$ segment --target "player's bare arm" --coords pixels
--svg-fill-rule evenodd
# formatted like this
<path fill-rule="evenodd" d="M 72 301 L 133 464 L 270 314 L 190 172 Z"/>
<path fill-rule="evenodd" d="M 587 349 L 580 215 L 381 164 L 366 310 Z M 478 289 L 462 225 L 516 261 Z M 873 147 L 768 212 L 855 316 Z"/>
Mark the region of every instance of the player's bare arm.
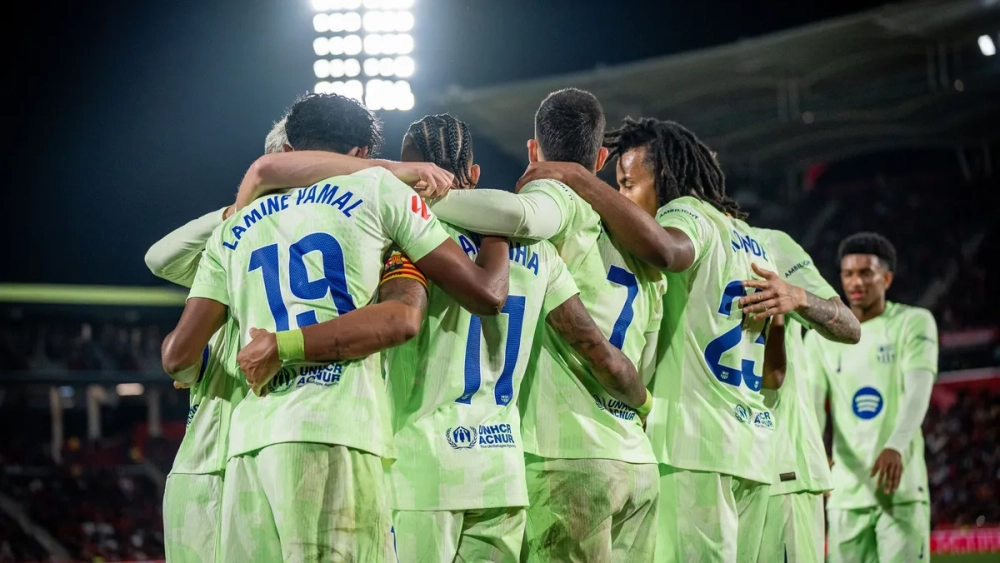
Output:
<path fill-rule="evenodd" d="M 739 300 L 745 314 L 751 314 L 756 318 L 768 317 L 780 314 L 796 313 L 809 323 L 823 337 L 832 341 L 854 344 L 860 341 L 861 331 L 860 323 L 841 300 L 835 297 L 825 300 L 797 286 L 788 283 L 777 274 L 753 264 L 752 267 L 755 273 L 765 279 L 759 280 L 745 280 L 742 286 L 759 290 Z"/>
<path fill-rule="evenodd" d="M 462 306 L 474 314 L 481 316 L 493 316 L 499 314 L 508 296 L 510 259 L 508 239 L 499 237 L 483 236 L 476 262 L 470 261 L 468 256 L 454 240 L 448 239 L 428 254 L 414 263 L 427 278 L 439 286 Z"/>
<path fill-rule="evenodd" d="M 174 330 L 165 337 L 161 346 L 162 366 L 166 373 L 181 383 L 191 383 L 197 381 L 202 361 L 202 354 L 212 335 L 224 324 L 229 309 L 221 303 L 210 299 L 193 297 L 187 300 L 181 316 Z"/>
<path fill-rule="evenodd" d="M 322 151 L 293 151 L 263 155 L 252 164 L 241 183 L 237 197 L 236 208 L 240 209 L 261 196 L 274 191 L 291 187 L 307 186 L 332 176 L 347 175 L 374 167 L 383 167 L 403 182 L 420 189 L 423 197 L 439 197 L 448 191 L 454 182 L 454 175 L 431 163 L 405 162 L 361 158 L 353 154 L 345 155 Z"/>
<path fill-rule="evenodd" d="M 427 305 L 426 289 L 420 282 L 410 279 L 396 279 L 385 282 L 380 289 L 380 303 L 363 307 L 331 320 L 301 328 L 302 346 L 301 360 L 312 362 L 332 362 L 362 358 L 408 341 L 418 333 Z M 253 327 L 249 332 L 252 339 L 237 355 L 237 360 L 249 384 L 256 389 L 266 384 L 280 369 L 282 362 L 277 334 Z"/>
<path fill-rule="evenodd" d="M 651 215 L 579 164 L 543 161 L 531 164 L 518 183 L 518 188 L 531 181 L 542 179 L 553 179 L 566 184 L 593 207 L 617 242 L 638 258 L 659 269 L 674 272 L 684 271 L 693 264 L 695 256 L 694 248 L 688 236 L 678 229 L 661 227 Z"/>
<path fill-rule="evenodd" d="M 766 389 L 779 389 L 782 385 L 786 374 L 787 360 L 785 349 L 785 324 L 783 315 L 775 315 L 769 323 L 769 327 L 764 329 L 768 331 L 766 339 L 762 380 L 762 387 Z"/>
<path fill-rule="evenodd" d="M 584 306 L 577 294 L 549 313 L 546 319 L 547 323 L 578 353 L 584 358 L 595 377 L 605 390 L 613 397 L 635 408 L 641 407 L 647 401 L 647 391 L 634 365 L 621 351 L 613 346 L 602 333 Z"/>

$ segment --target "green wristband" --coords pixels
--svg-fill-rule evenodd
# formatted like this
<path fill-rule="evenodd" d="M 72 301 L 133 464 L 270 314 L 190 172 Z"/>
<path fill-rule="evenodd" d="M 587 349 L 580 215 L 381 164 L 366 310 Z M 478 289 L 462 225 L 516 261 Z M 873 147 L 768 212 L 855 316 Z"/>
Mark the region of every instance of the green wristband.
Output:
<path fill-rule="evenodd" d="M 653 404 L 653 397 L 651 393 L 647 390 L 647 396 L 646 400 L 643 405 L 636 409 L 637 414 L 642 417 L 648 416 L 651 411 Z"/>
<path fill-rule="evenodd" d="M 304 337 L 301 329 L 282 331 L 275 333 L 277 344 L 279 360 L 287 361 L 295 361 L 304 360 Z"/>

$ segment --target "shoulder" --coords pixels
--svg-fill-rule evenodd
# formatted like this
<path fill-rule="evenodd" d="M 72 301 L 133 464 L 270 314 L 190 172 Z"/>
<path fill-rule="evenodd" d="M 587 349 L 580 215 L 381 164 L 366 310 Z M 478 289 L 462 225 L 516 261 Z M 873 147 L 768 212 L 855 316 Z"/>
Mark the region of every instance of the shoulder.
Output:
<path fill-rule="evenodd" d="M 935 325 L 936 323 L 932 313 L 927 309 L 920 307 L 892 302 L 888 302 L 886 309 L 887 320 L 892 320 L 897 322 L 906 324 L 915 323 L 927 325 L 928 324 Z"/>

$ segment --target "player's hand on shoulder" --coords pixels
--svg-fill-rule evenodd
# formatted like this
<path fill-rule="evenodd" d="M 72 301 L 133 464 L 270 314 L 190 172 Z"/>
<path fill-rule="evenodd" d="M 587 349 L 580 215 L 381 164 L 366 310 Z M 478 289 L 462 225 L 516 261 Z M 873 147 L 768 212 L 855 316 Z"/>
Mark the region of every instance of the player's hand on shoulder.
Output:
<path fill-rule="evenodd" d="M 806 299 L 804 290 L 785 281 L 776 273 L 762 268 L 753 262 L 752 267 L 754 272 L 763 279 L 744 280 L 742 284 L 744 288 L 754 288 L 758 291 L 741 298 L 739 302 L 745 314 L 750 314 L 753 319 L 765 318 L 789 313 L 806 304 Z"/>
<path fill-rule="evenodd" d="M 546 179 L 559 181 L 572 187 L 573 179 L 580 175 L 590 173 L 584 167 L 577 163 L 544 161 L 531 163 L 517 183 L 514 191 L 518 193 L 523 186 L 533 181 Z"/>
<path fill-rule="evenodd" d="M 395 177 L 414 188 L 424 199 L 430 199 L 442 197 L 454 186 L 455 178 L 453 174 L 432 163 L 416 162 L 387 162 L 388 169 Z"/>
<path fill-rule="evenodd" d="M 250 333 L 251 341 L 237 354 L 237 361 L 246 378 L 247 382 L 256 392 L 269 382 L 281 367 L 282 363 L 278 355 L 277 340 L 275 334 L 263 329 L 251 328 Z"/>
<path fill-rule="evenodd" d="M 901 453 L 891 448 L 886 448 L 880 453 L 869 476 L 878 478 L 877 487 L 882 488 L 884 493 L 891 496 L 898 488 L 903 470 L 903 465 Z"/>

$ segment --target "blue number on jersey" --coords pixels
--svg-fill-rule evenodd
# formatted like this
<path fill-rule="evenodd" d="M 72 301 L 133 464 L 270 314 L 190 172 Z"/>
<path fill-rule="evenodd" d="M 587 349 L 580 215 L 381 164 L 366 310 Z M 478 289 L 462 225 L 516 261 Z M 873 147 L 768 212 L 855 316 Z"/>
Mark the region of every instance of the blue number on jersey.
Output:
<path fill-rule="evenodd" d="M 355 309 L 353 299 L 348 290 L 342 248 L 334 237 L 326 233 L 320 232 L 305 236 L 289 248 L 288 280 L 291 292 L 294 296 L 304 300 L 324 299 L 331 294 L 339 315 L 343 315 Z M 277 244 L 272 244 L 253 251 L 250 257 L 248 273 L 260 268 L 268 305 L 274 319 L 276 331 L 289 330 L 288 311 L 281 294 Z M 304 261 L 305 255 L 315 251 L 321 252 L 325 278 L 310 281 Z M 298 328 L 318 323 L 314 309 L 296 315 L 296 323 Z"/>
<path fill-rule="evenodd" d="M 509 316 L 506 339 L 503 368 L 495 386 L 494 393 L 496 404 L 502 406 L 509 404 L 513 398 L 513 376 L 518 360 L 526 301 L 524 296 L 509 295 L 501 312 Z M 455 402 L 471 405 L 472 396 L 481 388 L 481 350 L 482 328 L 480 316 L 472 316 L 470 321 L 465 360 L 465 387 L 463 393 Z"/>
<path fill-rule="evenodd" d="M 739 324 L 710 342 L 704 352 L 704 357 L 713 374 L 720 382 L 739 387 L 743 381 L 747 387 L 754 391 L 760 391 L 762 383 L 762 377 L 754 374 L 755 364 L 753 360 L 741 359 L 741 364 L 738 369 L 721 364 L 721 358 L 723 354 L 739 345 L 743 336 L 743 324 Z M 731 316 L 734 301 L 748 294 L 741 281 L 737 280 L 729 283 L 724 290 L 718 312 L 727 317 Z M 763 330 L 755 340 L 755 344 L 765 345 L 765 338 Z"/>
<path fill-rule="evenodd" d="M 607 278 L 609 282 L 624 286 L 628 289 L 627 297 L 619 317 L 615 323 L 612 333 L 609 339 L 610 343 L 620 350 L 623 348 L 625 337 L 628 329 L 634 317 L 634 311 L 633 307 L 634 301 L 638 294 L 638 284 L 636 276 L 632 273 L 624 269 L 617 266 L 611 266 Z"/>

